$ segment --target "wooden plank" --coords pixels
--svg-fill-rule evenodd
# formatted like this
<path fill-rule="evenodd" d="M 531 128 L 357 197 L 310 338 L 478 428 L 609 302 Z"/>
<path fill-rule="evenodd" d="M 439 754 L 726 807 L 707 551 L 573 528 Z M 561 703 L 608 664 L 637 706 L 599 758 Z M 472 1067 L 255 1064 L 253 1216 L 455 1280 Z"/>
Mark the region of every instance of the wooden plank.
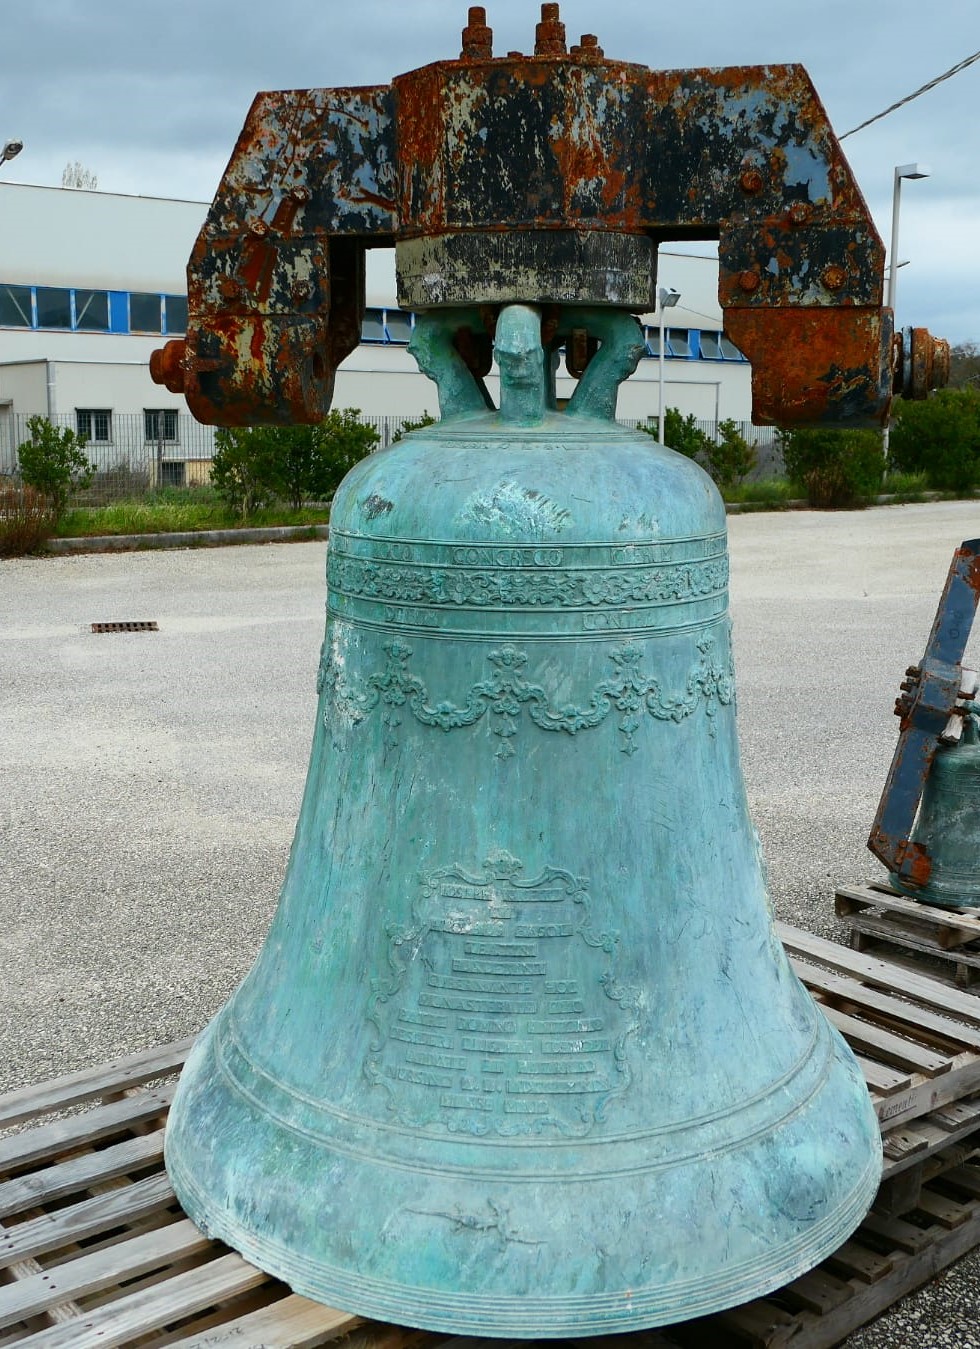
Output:
<path fill-rule="evenodd" d="M 767 1299 L 758 1299 L 716 1314 L 710 1318 L 711 1324 L 747 1339 L 754 1345 L 758 1344 L 767 1345 L 774 1342 L 774 1336 L 781 1332 L 793 1335 L 798 1319 Z"/>
<path fill-rule="evenodd" d="M 951 1069 L 950 1058 L 923 1047 L 890 1031 L 861 1020 L 834 1007 L 821 1004 L 821 1009 L 828 1018 L 847 1039 L 853 1049 L 859 1049 L 871 1055 L 876 1059 L 892 1066 L 921 1073 L 927 1076 L 936 1076 Z"/>
<path fill-rule="evenodd" d="M 880 1126 L 884 1129 L 896 1127 L 900 1123 L 927 1115 L 939 1106 L 980 1090 L 980 1057 L 971 1053 L 953 1058 L 949 1072 L 935 1078 L 921 1080 L 908 1089 L 891 1095 L 879 1097 L 874 1103 Z"/>
<path fill-rule="evenodd" d="M 132 1172 L 162 1162 L 164 1130 L 157 1130 L 49 1167 L 42 1171 L 29 1173 L 0 1183 L 0 1218 Z"/>
<path fill-rule="evenodd" d="M 909 971 L 897 978 L 894 966 L 882 959 L 856 952 L 778 921 L 775 928 L 786 950 L 793 955 L 807 957 L 828 965 L 839 972 L 851 975 L 862 981 L 891 992 L 898 988 L 902 993 L 946 1014 L 961 1018 L 971 1026 L 980 1026 L 980 998 L 951 988 L 937 980 Z"/>
<path fill-rule="evenodd" d="M 976 1199 L 980 1199 L 980 1167 L 961 1165 L 945 1173 L 944 1179 Z"/>
<path fill-rule="evenodd" d="M 134 1124 L 165 1116 L 176 1087 L 174 1083 L 135 1093 L 120 1100 L 10 1136 L 0 1141 L 0 1176 L 16 1168 L 25 1167 L 74 1148 L 123 1132 Z"/>
<path fill-rule="evenodd" d="M 980 1127 L 980 1099 L 973 1098 L 965 1100 L 952 1102 L 933 1111 L 930 1117 L 935 1123 L 948 1132 L 952 1132 L 964 1125 Z"/>
<path fill-rule="evenodd" d="M 238 1255 L 230 1254 L 137 1292 L 130 1294 L 90 1312 L 70 1325 L 45 1330 L 20 1341 L 20 1349 L 108 1349 L 131 1344 L 137 1336 L 147 1334 L 200 1309 L 245 1293 L 267 1280 L 269 1276 L 251 1266 Z"/>
<path fill-rule="evenodd" d="M 920 952 L 936 959 L 954 963 L 957 967 L 980 968 L 980 954 L 961 947 L 949 948 L 927 931 L 921 930 L 909 920 L 896 917 L 877 917 L 866 913 L 849 919 L 852 936 L 857 933 L 870 938 Z"/>
<path fill-rule="evenodd" d="M 830 1269 L 843 1272 L 847 1277 L 855 1277 L 867 1283 L 876 1283 L 893 1270 L 894 1260 L 863 1247 L 856 1240 L 851 1239 L 838 1248 L 825 1262 Z"/>
<path fill-rule="evenodd" d="M 0 1268 L 43 1253 L 57 1251 L 73 1243 L 94 1237 L 100 1233 L 135 1221 L 176 1202 L 168 1177 L 162 1172 L 131 1185 L 22 1222 L 10 1227 L 0 1226 Z"/>
<path fill-rule="evenodd" d="M 82 1256 L 18 1281 L 7 1287 L 0 1286 L 0 1327 L 10 1326 L 65 1302 L 84 1297 L 207 1249 L 212 1243 L 189 1219 L 182 1219 L 163 1228 L 119 1242 L 98 1252 Z"/>
<path fill-rule="evenodd" d="M 177 1072 L 182 1065 L 196 1037 L 192 1036 L 166 1046 L 153 1048 L 116 1059 L 109 1063 L 63 1076 L 38 1085 L 17 1089 L 0 1096 L 0 1127 L 7 1127 L 42 1114 L 76 1105 L 111 1093 L 115 1094 L 158 1077 Z"/>
<path fill-rule="evenodd" d="M 971 1212 L 967 1207 L 929 1190 L 923 1190 L 916 1207 L 917 1211 L 921 1212 L 938 1222 L 941 1226 L 950 1230 L 960 1226 L 968 1220 Z"/>
<path fill-rule="evenodd" d="M 861 1326 L 874 1319 L 900 1299 L 923 1285 L 980 1243 L 980 1204 L 969 1221 L 953 1232 L 945 1233 L 940 1240 L 934 1240 L 914 1255 L 896 1259 L 893 1270 L 876 1282 L 856 1289 L 853 1298 L 819 1317 L 803 1314 L 794 1337 L 783 1341 L 794 1349 L 833 1349 Z"/>
<path fill-rule="evenodd" d="M 361 1317 L 320 1305 L 296 1294 L 290 1294 L 275 1303 L 189 1337 L 173 1341 L 181 1349 L 218 1349 L 222 1346 L 275 1345 L 277 1349 L 306 1349 L 310 1346 L 319 1346 L 340 1335 L 345 1335 L 363 1322 Z"/>
<path fill-rule="evenodd" d="M 808 1273 L 794 1280 L 779 1291 L 780 1298 L 787 1297 L 802 1307 L 821 1315 L 844 1302 L 853 1295 L 853 1285 L 835 1277 L 822 1267 L 818 1267 Z"/>
<path fill-rule="evenodd" d="M 980 1030 L 960 1023 L 921 1006 L 904 1002 L 890 994 L 866 986 L 849 976 L 835 973 L 798 958 L 791 957 L 791 964 L 798 977 L 809 989 L 858 1008 L 876 1021 L 920 1035 L 937 1037 L 943 1044 L 955 1046 L 957 1052 L 964 1047 L 980 1052 Z"/>
<path fill-rule="evenodd" d="M 889 1095 L 899 1092 L 905 1092 L 913 1086 L 913 1077 L 907 1073 L 903 1073 L 875 1062 L 857 1052 L 855 1056 L 869 1087 L 872 1091 Z"/>
<path fill-rule="evenodd" d="M 886 1157 L 890 1160 L 896 1161 L 911 1157 L 929 1150 L 929 1144 L 926 1137 L 912 1129 L 904 1129 L 900 1128 L 888 1132 L 883 1138 L 883 1150 Z"/>
<path fill-rule="evenodd" d="M 933 1243 L 935 1237 L 898 1217 L 887 1216 L 872 1210 L 865 1218 L 859 1230 L 862 1235 L 879 1239 L 892 1247 L 909 1254 L 914 1254 Z"/>
<path fill-rule="evenodd" d="M 936 938 L 949 946 L 980 939 L 980 919 L 973 913 L 927 905 L 892 891 L 868 887 L 841 887 L 835 894 L 835 909 L 838 916 L 845 918 L 867 906 L 873 906 L 889 912 L 895 912 L 940 929 Z M 940 933 L 942 929 L 948 929 L 948 936 Z"/>

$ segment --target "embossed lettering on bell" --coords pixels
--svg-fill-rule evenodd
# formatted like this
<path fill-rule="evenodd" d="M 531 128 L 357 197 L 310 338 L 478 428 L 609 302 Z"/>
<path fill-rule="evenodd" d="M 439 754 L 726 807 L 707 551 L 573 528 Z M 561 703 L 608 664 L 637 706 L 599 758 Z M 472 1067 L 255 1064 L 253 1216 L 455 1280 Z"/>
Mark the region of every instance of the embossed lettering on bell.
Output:
<path fill-rule="evenodd" d="M 615 423 L 616 390 L 642 354 L 636 312 L 651 307 L 658 230 L 715 231 L 722 237 L 722 299 L 733 339 L 752 347 L 758 415 L 845 421 L 886 416 L 898 354 L 881 300 L 881 244 L 805 74 L 797 67 L 663 73 L 608 60 L 590 34 L 569 50 L 556 5 L 545 5 L 533 56 L 495 58 L 483 9 L 471 9 L 461 57 L 400 76 L 392 89 L 308 91 L 257 100 L 192 259 L 188 345 L 162 362 L 162 377 L 185 382 L 200 415 L 257 421 L 320 416 L 363 305 L 363 248 L 395 242 L 402 304 L 417 313 L 411 351 L 437 387 L 442 420 L 357 465 L 333 502 L 317 718 L 306 791 L 279 907 L 255 966 L 194 1047 L 172 1108 L 165 1152 L 176 1194 L 194 1221 L 303 1294 L 361 1314 L 438 1330 L 528 1338 L 577 1336 L 672 1323 L 750 1299 L 813 1267 L 847 1238 L 872 1203 L 880 1175 L 880 1139 L 863 1078 L 851 1052 L 799 984 L 774 933 L 760 848 L 747 808 L 736 737 L 724 504 L 698 465 Z M 555 366 L 567 347 L 581 376 L 566 408 L 555 403 Z M 493 355 L 501 372 L 499 408 L 483 383 Z M 762 279 L 750 294 L 730 282 L 748 270 Z"/>

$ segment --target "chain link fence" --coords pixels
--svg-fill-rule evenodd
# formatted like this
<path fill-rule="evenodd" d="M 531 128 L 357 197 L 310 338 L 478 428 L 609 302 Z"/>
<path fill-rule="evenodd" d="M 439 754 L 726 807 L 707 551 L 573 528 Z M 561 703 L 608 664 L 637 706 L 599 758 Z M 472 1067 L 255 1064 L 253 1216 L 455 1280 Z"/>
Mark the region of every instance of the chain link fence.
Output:
<path fill-rule="evenodd" d="M 48 419 L 56 426 L 87 434 L 85 453 L 96 468 L 91 484 L 72 499 L 72 505 L 99 505 L 121 500 L 139 498 L 159 488 L 195 488 L 209 484 L 215 428 L 203 425 L 189 415 L 167 410 L 140 413 L 88 412 L 86 424 L 80 425 L 75 413 L 56 415 Z M 18 447 L 30 438 L 27 414 L 0 414 L 0 480 L 18 480 Z M 783 466 L 774 428 L 760 428 L 746 422 L 737 423 L 740 433 L 757 448 L 757 464 L 750 477 L 759 480 L 781 475 Z M 378 449 L 389 446 L 400 427 L 411 417 L 362 415 L 359 419 L 379 432 Z M 711 437 L 717 436 L 717 423 L 699 420 L 698 427 Z M 623 419 L 621 424 L 632 427 L 651 424 L 635 419 Z"/>

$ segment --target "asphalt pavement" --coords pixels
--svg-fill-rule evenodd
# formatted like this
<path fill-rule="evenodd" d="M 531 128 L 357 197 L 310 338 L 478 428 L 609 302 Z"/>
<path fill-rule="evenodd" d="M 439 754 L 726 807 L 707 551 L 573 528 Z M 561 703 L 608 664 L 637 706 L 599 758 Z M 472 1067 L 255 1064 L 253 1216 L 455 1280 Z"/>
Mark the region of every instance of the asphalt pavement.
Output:
<path fill-rule="evenodd" d="M 324 544 L 316 543 L 0 561 L 0 989 L 0 1092 L 177 1038 L 202 1027 L 248 969 L 273 911 L 303 787 L 315 712 L 315 678 L 324 617 Z M 980 503 L 946 502 L 831 514 L 798 512 L 732 516 L 729 520 L 740 732 L 751 808 L 768 860 L 774 905 L 780 918 L 828 937 L 844 936 L 833 914 L 834 886 L 882 875 L 864 844 L 894 747 L 897 726 L 891 710 L 903 670 L 921 656 L 952 551 L 963 538 L 980 536 Z M 980 1349 L 980 1257 L 973 1256 L 846 1343 L 854 1349 Z M 92 622 L 156 621 L 158 632 L 95 635 Z"/>

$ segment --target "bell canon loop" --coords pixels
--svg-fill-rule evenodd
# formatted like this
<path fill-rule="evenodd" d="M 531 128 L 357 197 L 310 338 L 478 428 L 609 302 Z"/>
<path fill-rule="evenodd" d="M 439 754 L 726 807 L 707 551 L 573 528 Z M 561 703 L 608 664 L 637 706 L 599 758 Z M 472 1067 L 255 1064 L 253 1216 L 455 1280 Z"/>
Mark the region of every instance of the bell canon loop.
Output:
<path fill-rule="evenodd" d="M 337 491 L 332 510 L 318 707 L 306 789 L 278 909 L 252 970 L 196 1043 L 177 1088 L 166 1135 L 166 1166 L 183 1208 L 197 1224 L 306 1296 L 364 1315 L 439 1331 L 525 1338 L 581 1336 L 664 1325 L 749 1300 L 810 1269 L 847 1239 L 871 1205 L 881 1173 L 877 1119 L 854 1056 L 796 979 L 774 929 L 759 841 L 749 817 L 736 733 L 724 503 L 698 464 L 615 422 L 617 388 L 641 358 L 641 329 L 629 310 L 651 280 L 649 247 L 618 244 L 600 286 L 593 265 L 608 233 L 649 240 L 648 198 L 611 176 L 599 192 L 584 168 L 559 206 L 547 249 L 522 253 L 526 176 L 515 159 L 510 205 L 497 199 L 501 241 L 477 278 L 487 216 L 473 216 L 486 164 L 458 162 L 454 127 L 417 138 L 418 160 L 399 159 L 399 270 L 420 301 L 410 349 L 439 392 L 440 420 L 358 463 Z M 547 142 L 535 116 L 559 127 L 577 97 L 593 116 L 610 67 L 588 34 L 568 53 L 556 5 L 546 5 L 534 58 L 493 59 L 483 9 L 472 9 L 459 63 L 439 63 L 395 82 L 400 125 L 435 107 L 488 124 L 487 163 Z M 179 368 L 210 399 L 240 411 L 302 391 L 302 373 L 280 367 L 302 349 L 301 333 L 250 348 L 267 362 L 257 382 L 229 365 L 206 307 L 197 339 Z M 381 207 L 336 180 L 318 201 L 370 231 Z M 642 67 L 616 66 L 622 118 L 651 95 Z M 212 234 L 213 258 L 200 243 L 191 270 L 233 264 L 236 244 Z M 563 350 L 579 379 L 573 397 L 559 409 L 554 374 Z M 523 149 L 497 96 L 506 86 L 530 127 Z M 240 145 L 224 186 L 224 211 L 244 180 Z M 565 255 L 575 260 L 572 294 L 555 292 Z M 319 324 L 340 292 L 323 277 Z M 335 177 L 350 166 L 351 143 L 322 172 Z M 716 114 L 729 75 L 712 72 Z M 499 405 L 486 383 L 493 358 L 499 371 Z M 373 91 L 332 91 L 363 106 Z M 434 96 L 448 81 L 458 92 L 446 105 Z"/>

